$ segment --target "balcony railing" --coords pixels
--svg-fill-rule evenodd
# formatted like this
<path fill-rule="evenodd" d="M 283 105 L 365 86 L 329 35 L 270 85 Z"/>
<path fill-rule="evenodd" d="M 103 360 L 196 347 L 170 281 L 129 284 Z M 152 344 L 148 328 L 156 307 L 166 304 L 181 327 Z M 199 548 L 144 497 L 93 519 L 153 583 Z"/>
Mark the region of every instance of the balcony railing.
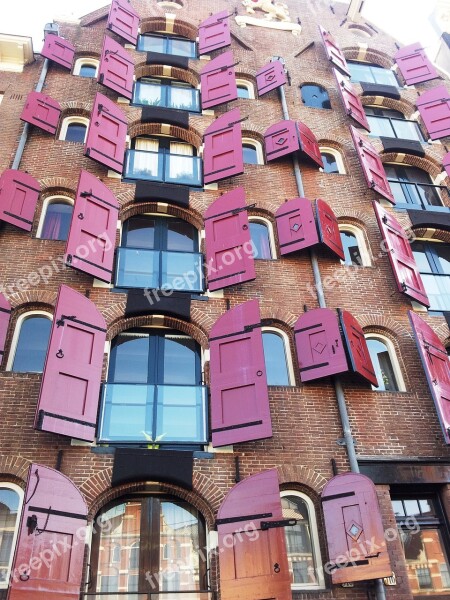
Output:
<path fill-rule="evenodd" d="M 128 150 L 126 154 L 124 177 L 127 179 L 142 180 L 193 186 L 191 187 L 202 187 L 202 162 L 200 157 L 168 153 L 164 148 L 156 152 L 141 150 Z"/>
<path fill-rule="evenodd" d="M 371 115 L 367 115 L 367 119 L 371 128 L 370 135 L 380 137 L 384 137 L 415 141 L 423 143 L 425 142 L 417 122 L 409 120 L 389 117 Z"/>
<path fill-rule="evenodd" d="M 200 101 L 199 90 L 187 87 L 172 85 L 162 85 L 158 83 L 146 82 L 136 82 L 134 90 L 133 103 L 145 106 L 154 106 L 188 111 L 193 112 L 200 112 Z"/>
<path fill-rule="evenodd" d="M 396 179 L 388 179 L 392 192 L 396 201 L 396 207 L 403 208 L 448 212 L 449 208 L 443 205 L 443 198 L 449 199 L 449 191 L 447 187 L 424 183 L 405 182 L 401 182 Z"/>
<path fill-rule="evenodd" d="M 163 591 L 159 592 L 155 591 L 151 591 L 147 592 L 116 592 L 80 593 L 80 600 L 216 600 L 217 596 L 217 593 L 213 591 Z"/>

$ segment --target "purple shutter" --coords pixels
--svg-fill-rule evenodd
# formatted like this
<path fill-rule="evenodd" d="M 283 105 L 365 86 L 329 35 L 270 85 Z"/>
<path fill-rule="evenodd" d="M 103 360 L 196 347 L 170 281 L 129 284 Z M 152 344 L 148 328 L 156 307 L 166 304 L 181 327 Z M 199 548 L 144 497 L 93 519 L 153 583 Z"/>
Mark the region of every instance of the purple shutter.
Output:
<path fill-rule="evenodd" d="M 250 300 L 228 311 L 216 321 L 210 332 L 211 424 L 213 447 L 272 437 L 272 431 L 264 355 L 262 340 L 259 305 L 257 300 Z"/>
<path fill-rule="evenodd" d="M 0 177 L 0 219 L 6 222 L 14 225 L 26 231 L 31 231 L 36 207 L 40 191 L 40 185 L 38 181 L 30 175 L 20 171 L 10 169 L 4 171 Z"/>
<path fill-rule="evenodd" d="M 277 470 L 271 469 L 248 477 L 236 484 L 228 493 L 219 509 L 217 519 L 221 598 L 225 600 L 234 600 L 238 598 L 244 600 L 286 600 L 291 598 L 290 577 L 288 566 L 284 527 L 266 525 L 283 519 Z"/>
<path fill-rule="evenodd" d="M 87 522 L 87 506 L 81 494 L 72 481 L 60 472 L 46 466 L 33 463 L 30 467 L 19 529 L 8 598 L 10 600 L 47 600 L 51 598 L 69 600 L 78 600 L 82 576 L 85 547 L 84 539 Z"/>
<path fill-rule="evenodd" d="M 297 125 L 298 130 L 300 147 L 300 151 L 308 158 L 312 160 L 318 166 L 323 168 L 323 162 L 320 151 L 318 143 L 316 138 L 310 129 L 302 122 L 298 122 Z"/>
<path fill-rule="evenodd" d="M 446 443 L 450 445 L 450 371 L 449 360 L 446 350 L 436 334 L 425 321 L 412 311 L 409 311 L 409 317 L 422 363 L 427 379 L 431 394 L 433 398 Z"/>
<path fill-rule="evenodd" d="M 131 55 L 119 44 L 107 35 L 104 38 L 99 70 L 98 79 L 99 83 L 129 99 L 132 99 L 132 94 L 134 70 L 134 63 Z"/>
<path fill-rule="evenodd" d="M 233 61 L 233 55 L 231 51 L 221 54 L 203 67 L 200 73 L 201 79 L 201 97 L 202 109 L 207 109 L 223 103 L 232 101 L 238 98 L 235 73 Z"/>
<path fill-rule="evenodd" d="M 444 156 L 443 161 L 443 166 L 448 176 L 450 177 L 450 152 L 449 152 Z"/>
<path fill-rule="evenodd" d="M 283 65 L 279 60 L 274 60 L 265 65 L 257 71 L 256 76 L 257 87 L 259 96 L 261 96 L 287 83 L 286 73 Z"/>
<path fill-rule="evenodd" d="M 5 349 L 5 345 L 9 324 L 11 312 L 11 306 L 9 302 L 5 296 L 0 293 L 0 366 L 2 363 Z"/>
<path fill-rule="evenodd" d="M 242 136 L 240 123 L 241 121 L 239 109 L 235 109 L 218 117 L 206 130 L 204 134 L 204 151 L 203 155 L 204 163 L 204 180 L 205 184 L 218 181 L 223 179 L 244 173 L 243 157 Z"/>
<path fill-rule="evenodd" d="M 331 207 L 322 199 L 316 199 L 316 207 L 317 219 L 320 237 L 320 241 L 324 244 L 343 261 L 345 259 L 343 247 L 337 219 Z"/>
<path fill-rule="evenodd" d="M 330 567 L 334 569 L 332 573 L 332 583 L 337 584 L 381 578 L 390 576 L 392 572 L 385 540 L 383 523 L 375 486 L 369 478 L 362 474 L 346 472 L 334 477 L 325 485 L 321 495 L 328 549 Z"/>
<path fill-rule="evenodd" d="M 347 311 L 342 311 L 338 310 L 340 318 L 341 325 L 346 343 L 348 353 L 353 371 L 358 374 L 364 379 L 373 385 L 378 386 L 377 378 L 374 369 L 364 333 L 360 325 L 353 315 Z"/>
<path fill-rule="evenodd" d="M 127 122 L 126 115 L 117 107 L 115 103 L 102 94 L 96 93 L 84 149 L 85 155 L 115 171 L 120 173 L 122 172 L 125 149 L 127 130 Z"/>
<path fill-rule="evenodd" d="M 245 191 L 241 186 L 225 194 L 212 203 L 205 213 L 205 234 L 208 287 L 211 291 L 252 280 L 256 278 L 248 217 L 245 200 Z"/>
<path fill-rule="evenodd" d="M 319 239 L 316 227 L 312 203 L 306 198 L 295 198 L 286 202 L 278 208 L 275 214 L 280 250 L 280 255 L 285 255 L 314 245 L 318 243 Z"/>
<path fill-rule="evenodd" d="M 55 35 L 47 34 L 45 38 L 44 45 L 41 51 L 41 55 L 51 60 L 68 69 L 71 69 L 73 64 L 75 52 L 75 47 L 67 40 Z"/>
<path fill-rule="evenodd" d="M 52 134 L 56 132 L 62 110 L 58 102 L 49 96 L 39 92 L 32 91 L 28 94 L 26 102 L 21 114 L 20 119 L 31 124 L 36 126 L 45 131 Z"/>
<path fill-rule="evenodd" d="M 105 320 L 91 300 L 67 286 L 61 284 L 56 305 L 39 398 L 37 407 L 35 425 L 37 429 L 88 441 L 94 441 L 106 332 Z"/>
<path fill-rule="evenodd" d="M 301 381 L 306 382 L 348 371 L 348 365 L 342 340 L 337 316 L 335 311 L 327 308 L 317 308 L 306 312 L 300 316 L 294 326 L 295 340 L 300 371 Z"/>
<path fill-rule="evenodd" d="M 421 94 L 416 101 L 416 105 L 422 118 L 430 138 L 434 140 L 450 135 L 450 96 L 445 86 L 439 86 Z"/>
<path fill-rule="evenodd" d="M 283 120 L 269 127 L 264 134 L 266 155 L 268 161 L 274 160 L 278 158 L 292 153 L 300 149 L 299 135 L 298 133 L 297 124 L 291 120 Z"/>
<path fill-rule="evenodd" d="M 439 75 L 426 54 L 420 43 L 418 42 L 402 48 L 393 56 L 396 61 L 402 75 L 405 80 L 406 84 L 411 85 L 431 80 L 439 77 Z"/>
<path fill-rule="evenodd" d="M 112 0 L 111 6 L 108 18 L 108 24 L 107 28 L 132 44 L 136 45 L 140 18 L 128 0 Z"/>
<path fill-rule="evenodd" d="M 341 50 L 339 46 L 332 35 L 319 25 L 320 32 L 327 56 L 331 63 L 335 65 L 341 72 L 350 77 L 350 72 L 344 55 Z"/>
<path fill-rule="evenodd" d="M 203 54 L 231 45 L 231 37 L 229 24 L 228 20 L 229 16 L 229 11 L 222 11 L 211 16 L 199 24 L 199 54 Z"/>
<path fill-rule="evenodd" d="M 396 203 L 389 185 L 384 168 L 378 153 L 369 141 L 362 137 L 354 127 L 350 126 L 351 133 L 361 166 L 369 188 L 373 189 L 392 203 Z"/>
<path fill-rule="evenodd" d="M 343 76 L 340 72 L 335 69 L 333 69 L 334 74 L 337 82 L 337 86 L 347 115 L 368 131 L 370 131 L 370 126 L 367 120 L 365 112 L 359 96 L 355 91 L 354 88 L 349 79 Z"/>
<path fill-rule="evenodd" d="M 119 205 L 114 195 L 99 179 L 85 171 L 81 171 L 79 179 L 71 224 L 65 252 L 65 263 L 77 269 L 109 283 L 112 277 L 115 243 Z"/>
<path fill-rule="evenodd" d="M 410 242 L 403 228 L 397 220 L 374 200 L 373 204 L 378 223 L 384 242 L 385 247 L 384 249 L 388 255 L 396 282 L 398 290 L 410 298 L 428 307 L 430 304 L 412 251 Z"/>

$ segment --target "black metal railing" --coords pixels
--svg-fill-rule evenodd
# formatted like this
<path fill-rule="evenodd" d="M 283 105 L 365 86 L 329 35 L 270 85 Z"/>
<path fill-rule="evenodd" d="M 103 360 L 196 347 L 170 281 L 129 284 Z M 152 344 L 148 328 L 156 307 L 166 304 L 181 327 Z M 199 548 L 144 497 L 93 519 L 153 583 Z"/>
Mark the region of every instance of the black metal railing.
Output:
<path fill-rule="evenodd" d="M 371 128 L 370 134 L 374 136 L 400 139 L 420 142 L 424 143 L 425 141 L 418 125 L 416 121 L 415 121 L 392 117 L 387 117 L 367 114 L 367 119 Z"/>
<path fill-rule="evenodd" d="M 171 183 L 196 187 L 202 187 L 202 161 L 200 157 L 187 155 L 174 154 L 162 149 L 157 152 L 133 149 L 127 151 L 126 155 L 124 177 L 128 179 L 144 180 L 167 183 Z"/>

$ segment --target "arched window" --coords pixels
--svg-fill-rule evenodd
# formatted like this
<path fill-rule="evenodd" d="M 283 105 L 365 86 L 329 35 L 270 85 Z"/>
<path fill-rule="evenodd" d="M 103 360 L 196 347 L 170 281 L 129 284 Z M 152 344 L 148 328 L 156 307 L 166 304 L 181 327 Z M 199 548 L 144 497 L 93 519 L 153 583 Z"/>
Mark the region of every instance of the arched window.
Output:
<path fill-rule="evenodd" d="M 397 138 L 407 140 L 412 140 L 421 142 L 425 141 L 423 137 L 419 126 L 416 121 L 406 119 L 403 113 L 399 111 L 377 106 L 366 106 L 364 108 L 370 127 L 370 135 L 380 137 Z"/>
<path fill-rule="evenodd" d="M 238 98 L 247 99 L 254 99 L 255 97 L 253 84 L 249 81 L 242 79 L 236 79 L 237 90 L 238 94 Z"/>
<path fill-rule="evenodd" d="M 287 386 L 295 385 L 291 355 L 289 347 L 289 341 L 285 333 L 277 329 L 269 327 L 263 327 L 262 334 L 266 371 L 267 381 L 268 385 Z"/>
<path fill-rule="evenodd" d="M 138 36 L 137 50 L 144 52 L 152 52 L 186 57 L 187 58 L 197 58 L 196 42 L 179 36 L 159 34 L 151 32 L 153 33 L 145 33 Z"/>
<path fill-rule="evenodd" d="M 366 334 L 367 344 L 377 379 L 378 383 L 378 387 L 372 386 L 372 389 L 378 391 L 388 391 L 392 392 L 399 391 L 405 391 L 405 387 L 392 342 L 384 336 L 372 334 Z"/>
<path fill-rule="evenodd" d="M 0 482 L 0 590 L 8 588 L 11 565 L 15 546 L 23 496 L 23 491 L 16 485 L 9 483 Z"/>
<path fill-rule="evenodd" d="M 88 58 L 80 58 L 76 60 L 73 71 L 73 75 L 77 75 L 82 77 L 93 78 L 97 77 L 99 64 L 99 60 Z"/>
<path fill-rule="evenodd" d="M 348 65 L 351 75 L 351 82 L 364 82 L 399 87 L 398 81 L 393 71 L 370 63 L 348 61 Z"/>
<path fill-rule="evenodd" d="M 398 208 L 412 208 L 420 210 L 437 210 L 448 211 L 448 208 L 443 208 L 443 204 L 441 198 L 443 194 L 448 198 L 447 187 L 434 185 L 428 173 L 422 169 L 402 164 L 384 164 L 385 171 Z"/>
<path fill-rule="evenodd" d="M 200 112 L 200 103 L 199 90 L 194 88 L 188 83 L 182 81 L 169 78 L 146 77 L 142 77 L 135 84 L 133 96 L 133 103 L 142 106 L 155 106 L 188 111 L 193 112 Z"/>
<path fill-rule="evenodd" d="M 437 241 L 419 240 L 414 241 L 411 246 L 430 304 L 430 311 L 450 311 L 450 245 Z"/>
<path fill-rule="evenodd" d="M 59 139 L 62 140 L 78 143 L 84 143 L 86 137 L 87 129 L 90 121 L 86 118 L 77 116 L 71 116 L 64 119 L 62 123 L 60 132 Z"/>
<path fill-rule="evenodd" d="M 23 314 L 18 320 L 13 338 L 11 350 L 8 362 L 7 369 L 16 372 L 42 372 L 44 366 L 51 326 L 51 315 L 42 311 L 34 311 L 36 312 Z"/>
<path fill-rule="evenodd" d="M 259 141 L 253 139 L 244 137 L 242 140 L 243 152 L 243 160 L 245 164 L 264 164 L 264 157 L 262 147 Z"/>
<path fill-rule="evenodd" d="M 344 259 L 343 264 L 357 266 L 370 266 L 371 262 L 370 258 L 362 231 L 359 228 L 349 224 L 342 225 L 339 225 L 340 235 L 344 251 L 345 261 Z"/>
<path fill-rule="evenodd" d="M 67 240 L 73 212 L 73 201 L 65 197 L 58 197 L 54 198 L 47 198 L 44 204 L 37 233 L 37 237 L 42 239 L 57 240 Z"/>
<path fill-rule="evenodd" d="M 265 219 L 250 217 L 249 222 L 250 234 L 253 246 L 255 259 L 271 259 L 275 258 L 273 232 L 271 223 Z"/>
<path fill-rule="evenodd" d="M 311 84 L 307 84 L 300 86 L 301 93 L 301 97 L 302 101 L 305 106 L 324 109 L 331 109 L 331 105 L 328 93 L 322 86 Z"/>
<path fill-rule="evenodd" d="M 345 174 L 345 170 L 343 161 L 342 156 L 338 151 L 332 148 L 324 147 L 320 147 L 320 151 L 323 163 L 323 172 L 331 174 Z"/>

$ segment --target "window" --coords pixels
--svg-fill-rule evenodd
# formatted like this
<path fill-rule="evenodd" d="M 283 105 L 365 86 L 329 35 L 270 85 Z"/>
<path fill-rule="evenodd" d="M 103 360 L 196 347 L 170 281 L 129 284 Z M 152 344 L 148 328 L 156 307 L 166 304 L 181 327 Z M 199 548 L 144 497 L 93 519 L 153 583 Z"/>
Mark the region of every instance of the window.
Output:
<path fill-rule="evenodd" d="M 407 120 L 401 112 L 394 110 L 377 107 L 368 106 L 364 108 L 371 130 L 369 135 L 380 137 L 396 138 L 408 140 L 418 141 L 424 143 L 424 139 L 421 133 L 418 123 L 411 120 Z"/>
<path fill-rule="evenodd" d="M 237 90 L 238 94 L 238 98 L 245 99 L 254 99 L 255 97 L 253 84 L 247 80 L 241 79 L 236 79 Z"/>
<path fill-rule="evenodd" d="M 52 240 L 67 240 L 73 212 L 73 204 L 71 200 L 63 197 L 50 198 L 45 201 L 37 234 L 37 238 Z"/>
<path fill-rule="evenodd" d="M 409 208 L 421 210 L 437 210 L 448 211 L 448 208 L 443 208 L 441 198 L 443 193 L 448 197 L 447 187 L 443 186 L 438 186 L 434 185 L 428 173 L 419 168 L 396 164 L 385 164 L 384 167 L 393 194 L 396 201 L 396 208 Z"/>
<path fill-rule="evenodd" d="M 348 65 L 351 75 L 351 82 L 363 82 L 400 87 L 393 71 L 373 64 L 353 62 L 349 61 Z"/>
<path fill-rule="evenodd" d="M 23 496 L 23 492 L 18 486 L 8 483 L 0 483 L 0 589 L 7 589 L 9 582 L 9 576 L 15 545 Z"/>
<path fill-rule="evenodd" d="M 89 121 L 87 118 L 75 116 L 71 116 L 64 119 L 61 125 L 59 139 L 62 140 L 78 143 L 84 143 L 86 137 Z"/>
<path fill-rule="evenodd" d="M 361 266 L 370 266 L 371 264 L 370 256 L 367 248 L 363 232 L 356 226 L 348 224 L 342 225 L 340 223 L 339 227 L 341 239 L 344 251 L 345 260 L 340 262 L 346 265 Z"/>
<path fill-rule="evenodd" d="M 327 91 L 322 87 L 318 85 L 307 84 L 300 87 L 302 101 L 306 106 L 311 107 L 325 109 L 331 109 L 331 105 L 329 97 Z"/>
<path fill-rule="evenodd" d="M 51 317 L 48 313 L 35 311 L 36 312 L 23 315 L 18 319 L 7 369 L 16 372 L 42 372 L 44 366 L 51 326 Z"/>
<path fill-rule="evenodd" d="M 272 226 L 267 220 L 258 220 L 251 218 L 249 219 L 250 235 L 254 252 L 253 258 L 258 259 L 269 259 L 276 258 L 275 254 L 273 251 L 274 246 Z"/>
<path fill-rule="evenodd" d="M 80 58 L 75 63 L 73 71 L 73 74 L 83 77 L 93 78 L 97 77 L 98 71 L 99 61 L 94 59 Z"/>
<path fill-rule="evenodd" d="M 416 240 L 411 245 L 416 262 L 427 294 L 430 302 L 430 311 L 450 311 L 450 245 L 444 243 Z"/>
<path fill-rule="evenodd" d="M 199 90 L 193 88 L 190 84 L 177 80 L 166 78 L 160 78 L 144 77 L 136 82 L 134 89 L 133 103 L 138 105 L 147 106 L 155 106 L 189 111 L 194 112 L 200 112 L 200 107 Z"/>
<path fill-rule="evenodd" d="M 393 345 L 388 338 L 378 335 L 367 334 L 366 339 L 368 348 L 378 383 L 378 387 L 372 386 L 372 389 L 376 391 L 387 391 L 392 392 L 405 390 L 403 381 Z"/>
<path fill-rule="evenodd" d="M 320 147 L 320 151 L 324 166 L 323 169 L 319 169 L 326 173 L 332 174 L 334 173 L 345 174 L 345 170 L 343 161 L 342 156 L 338 151 L 333 148 L 324 147 Z"/>
<path fill-rule="evenodd" d="M 295 385 L 294 380 L 291 354 L 289 348 L 289 341 L 286 335 L 282 332 L 274 328 L 263 327 L 262 336 L 264 352 L 267 381 L 268 385 L 285 386 Z"/>
<path fill-rule="evenodd" d="M 264 159 L 262 147 L 259 141 L 250 138 L 242 137 L 243 155 L 243 160 L 244 164 L 264 164 Z"/>
<path fill-rule="evenodd" d="M 196 45 L 194 41 L 179 37 L 150 33 L 139 35 L 138 39 L 137 48 L 138 51 L 159 53 L 186 57 L 189 58 L 196 58 L 197 54 Z"/>
<path fill-rule="evenodd" d="M 112 547 L 111 558 L 111 562 L 116 563 L 120 562 L 121 551 L 121 547 L 118 545 L 116 545 Z"/>

